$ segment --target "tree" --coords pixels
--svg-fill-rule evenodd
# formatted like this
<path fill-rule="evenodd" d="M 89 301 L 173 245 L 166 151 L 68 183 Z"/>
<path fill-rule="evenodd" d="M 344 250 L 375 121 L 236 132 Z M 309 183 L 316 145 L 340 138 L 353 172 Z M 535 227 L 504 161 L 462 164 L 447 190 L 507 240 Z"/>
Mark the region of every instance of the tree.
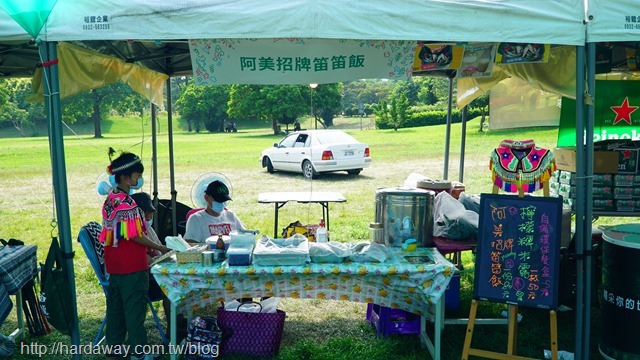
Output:
<path fill-rule="evenodd" d="M 344 97 L 343 101 L 345 112 L 357 114 L 361 103 L 365 107 L 369 104 L 378 104 L 383 100 L 388 101 L 394 85 L 394 83 L 390 81 L 376 80 L 360 80 L 351 82 L 344 83 L 343 89 Z"/>
<path fill-rule="evenodd" d="M 29 127 L 34 128 L 37 124 L 46 120 L 43 103 L 31 103 L 26 101 L 27 96 L 31 93 L 31 84 L 30 79 L 4 79 L 0 81 L 0 127 L 6 124 L 15 128 L 23 136 L 25 136 L 25 128 Z"/>
<path fill-rule="evenodd" d="M 470 103 L 470 107 L 479 108 L 481 112 L 481 117 L 479 129 L 479 132 L 483 132 L 484 128 L 484 124 L 486 119 L 486 115 L 488 114 L 489 110 L 489 102 L 490 98 L 489 96 L 489 92 L 487 92 L 475 99 Z"/>
<path fill-rule="evenodd" d="M 404 93 L 400 93 L 399 95 L 392 98 L 389 111 L 391 123 L 395 131 L 399 128 L 403 126 L 407 119 L 408 115 L 408 109 L 409 107 L 407 98 Z"/>
<path fill-rule="evenodd" d="M 419 95 L 421 88 L 421 83 L 412 79 L 410 80 L 402 80 L 396 82 L 392 92 L 392 96 L 399 97 L 401 93 L 406 96 L 409 106 L 416 105 L 419 101 Z"/>
<path fill-rule="evenodd" d="M 189 128 L 192 128 L 198 133 L 204 129 L 213 132 L 217 131 L 222 132 L 226 123 L 229 119 L 227 112 L 227 104 L 229 100 L 230 87 L 227 85 L 197 86 L 192 84 L 186 87 L 177 101 L 176 105 L 182 116 L 187 122 Z"/>
<path fill-rule="evenodd" d="M 418 97 L 420 101 L 427 105 L 432 105 L 439 104 L 438 108 L 446 109 L 449 93 L 449 79 L 445 77 L 438 77 L 430 76 L 428 77 L 421 77 L 419 81 L 421 84 Z M 454 78 L 453 89 L 453 96 L 455 99 L 456 89 L 455 80 Z"/>
<path fill-rule="evenodd" d="M 325 128 L 333 125 L 333 119 L 336 113 L 339 113 L 342 105 L 342 83 L 334 83 L 332 84 L 321 84 L 314 90 L 313 99 L 314 110 L 313 113 L 316 118 L 315 120 L 320 121 L 323 127 Z"/>
<path fill-rule="evenodd" d="M 129 86 L 119 81 L 118 83 L 91 90 L 62 100 L 62 116 L 65 121 L 69 123 L 84 123 L 92 120 L 94 127 L 94 138 L 102 138 L 101 123 L 103 117 L 113 111 L 121 115 L 123 115 L 134 112 L 142 116 L 144 105 L 146 102 L 143 97 L 135 92 Z"/>
<path fill-rule="evenodd" d="M 307 99 L 305 95 L 308 86 L 304 85 L 280 85 L 270 86 L 248 85 L 232 85 L 230 93 L 228 111 L 229 116 L 237 119 L 248 118 L 253 118 L 271 121 L 272 127 L 274 134 L 278 134 L 278 123 L 285 124 L 292 124 L 300 116 L 305 114 L 308 110 Z"/>
<path fill-rule="evenodd" d="M 378 124 L 385 125 L 390 124 L 390 111 L 391 105 L 388 104 L 386 100 L 382 100 L 381 102 L 376 105 L 378 106 L 374 106 L 374 113 L 376 116 L 376 124 Z M 378 126 L 379 129 L 383 126 Z"/>

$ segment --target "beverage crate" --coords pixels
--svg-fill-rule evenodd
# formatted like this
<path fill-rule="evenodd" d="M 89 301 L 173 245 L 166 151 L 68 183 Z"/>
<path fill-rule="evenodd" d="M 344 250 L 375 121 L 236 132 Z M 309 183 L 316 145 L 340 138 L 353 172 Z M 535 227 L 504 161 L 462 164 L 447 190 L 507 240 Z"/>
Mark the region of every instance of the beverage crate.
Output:
<path fill-rule="evenodd" d="M 367 308 L 366 320 L 376 329 L 378 335 L 387 336 L 394 334 L 419 334 L 421 317 L 418 315 L 398 309 L 390 308 L 370 303 Z"/>
<path fill-rule="evenodd" d="M 448 286 L 445 291 L 445 310 L 452 311 L 457 311 L 460 306 L 460 273 L 456 272 L 451 279 Z"/>

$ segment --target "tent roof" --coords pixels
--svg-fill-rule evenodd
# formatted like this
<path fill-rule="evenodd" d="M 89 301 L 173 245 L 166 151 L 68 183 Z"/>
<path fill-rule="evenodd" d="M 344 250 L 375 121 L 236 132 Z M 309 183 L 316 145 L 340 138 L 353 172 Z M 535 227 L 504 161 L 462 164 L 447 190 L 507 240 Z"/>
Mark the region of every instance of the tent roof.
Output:
<path fill-rule="evenodd" d="M 58 0 L 37 38 L 47 41 L 65 41 L 144 66 L 171 76 L 190 75 L 192 71 L 187 39 L 200 38 L 313 38 L 396 40 L 420 40 L 446 42 L 529 42 L 574 45 L 584 45 L 583 0 L 561 0 L 549 2 L 510 0 L 291 0 L 285 2 L 269 0 L 164 0 L 105 0 L 98 2 Z M 28 34 L 4 11 L 0 11 L 0 76 L 8 77 L 31 76 L 38 62 L 37 47 Z"/>
<path fill-rule="evenodd" d="M 588 0 L 587 21 L 587 42 L 636 42 L 640 41 L 640 1 L 618 0 Z"/>
<path fill-rule="evenodd" d="M 174 40 L 196 38 L 310 38 L 396 40 L 426 40 L 456 42 L 531 42 L 576 45 L 584 44 L 583 0 L 530 1 L 510 0 L 291 0 L 284 1 L 264 0 L 167 0 L 160 2 L 156 0 L 104 0 L 99 2 L 59 0 L 41 32 L 42 39 L 49 41 L 146 39 L 151 40 Z M 87 27 L 92 17 L 102 16 L 102 26 Z"/>

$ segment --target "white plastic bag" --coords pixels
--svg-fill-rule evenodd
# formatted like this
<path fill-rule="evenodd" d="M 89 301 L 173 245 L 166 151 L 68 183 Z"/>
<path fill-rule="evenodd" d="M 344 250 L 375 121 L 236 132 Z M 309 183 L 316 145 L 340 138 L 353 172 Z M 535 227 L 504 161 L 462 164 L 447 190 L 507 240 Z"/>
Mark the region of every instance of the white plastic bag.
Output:
<path fill-rule="evenodd" d="M 374 261 L 383 262 L 388 258 L 388 250 L 384 245 L 373 242 L 364 241 L 362 242 L 354 243 L 350 243 L 351 249 L 352 254 L 347 258 L 351 261 L 356 262 L 370 262 Z"/>
<path fill-rule="evenodd" d="M 254 302 L 249 302 L 241 303 L 236 300 L 226 303 L 224 307 L 225 311 L 235 311 L 253 313 L 276 313 L 277 307 L 279 303 L 279 298 L 275 297 L 269 297 L 269 298 L 262 300 L 259 304 Z"/>

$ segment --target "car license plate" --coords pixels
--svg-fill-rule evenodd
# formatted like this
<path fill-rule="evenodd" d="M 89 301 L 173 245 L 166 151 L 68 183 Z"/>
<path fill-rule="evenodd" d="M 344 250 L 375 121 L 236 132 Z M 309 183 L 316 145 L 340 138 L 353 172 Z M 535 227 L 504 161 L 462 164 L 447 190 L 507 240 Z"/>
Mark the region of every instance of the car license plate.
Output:
<path fill-rule="evenodd" d="M 345 150 L 345 156 L 353 156 L 354 154 L 354 150 Z"/>

